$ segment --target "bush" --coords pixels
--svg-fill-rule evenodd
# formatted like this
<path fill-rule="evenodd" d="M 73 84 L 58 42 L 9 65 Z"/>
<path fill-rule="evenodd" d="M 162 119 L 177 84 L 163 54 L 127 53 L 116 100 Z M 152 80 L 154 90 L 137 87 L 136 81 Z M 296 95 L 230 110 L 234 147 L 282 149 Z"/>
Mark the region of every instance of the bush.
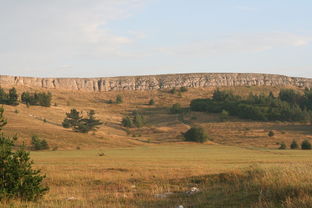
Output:
<path fill-rule="evenodd" d="M 0 86 L 0 104 L 4 104 L 11 105 L 15 106 L 19 104 L 18 101 L 18 95 L 16 89 L 14 87 L 10 89 L 8 93 L 6 93 Z"/>
<path fill-rule="evenodd" d="M 95 119 L 95 112 L 94 110 L 90 110 L 87 114 L 89 115 L 85 118 L 83 118 L 82 113 L 79 112 L 75 109 L 71 109 L 71 111 L 70 113 L 66 113 L 66 118 L 63 120 L 62 125 L 65 128 L 72 128 L 74 131 L 82 133 L 87 133 L 90 131 L 96 131 L 99 125 L 100 125 L 103 123 L 99 120 Z"/>
<path fill-rule="evenodd" d="M 138 128 L 139 128 L 143 127 L 145 123 L 143 115 L 139 114 L 141 113 L 135 112 L 134 118 L 133 120 L 133 124 Z"/>
<path fill-rule="evenodd" d="M 182 111 L 181 105 L 178 103 L 175 104 L 174 103 L 170 109 L 170 113 L 175 114 L 181 113 Z"/>
<path fill-rule="evenodd" d="M 285 143 L 283 141 L 280 145 L 279 149 L 282 150 L 286 149 L 287 148 Z"/>
<path fill-rule="evenodd" d="M 185 139 L 185 141 L 187 141 L 198 142 L 203 143 L 208 140 L 208 138 L 206 134 L 205 134 L 203 129 L 200 127 L 192 127 L 192 128 L 187 131 L 188 132 L 183 133 L 183 135 Z"/>
<path fill-rule="evenodd" d="M 209 99 L 195 99 L 191 101 L 190 108 L 193 111 L 216 113 L 220 113 L 224 110 L 228 111 L 230 115 L 245 119 L 250 119 L 260 121 L 310 121 L 312 117 L 312 91 L 308 91 L 306 90 L 304 95 L 291 91 L 281 90 L 280 96 L 276 97 L 271 93 L 267 96 L 262 94 L 258 95 L 250 94 L 246 99 L 227 91 L 216 90 L 213 94 L 213 97 Z"/>
<path fill-rule="evenodd" d="M 21 98 L 22 102 L 26 104 L 27 106 L 32 105 L 37 105 L 46 107 L 50 107 L 51 105 L 52 98 L 52 94 L 50 92 L 46 93 L 30 93 L 26 91 L 22 93 Z"/>
<path fill-rule="evenodd" d="M 121 95 L 117 95 L 116 98 L 116 103 L 119 104 L 123 103 L 123 99 Z"/>
<path fill-rule="evenodd" d="M 311 144 L 308 140 L 304 140 L 301 145 L 301 149 L 304 150 L 311 150 L 312 148 Z"/>
<path fill-rule="evenodd" d="M 225 110 L 223 110 L 220 115 L 220 116 L 221 121 L 225 121 L 228 120 L 229 116 L 229 112 Z"/>
<path fill-rule="evenodd" d="M 187 92 L 188 91 L 187 87 L 183 87 L 185 86 L 181 87 L 180 88 L 180 92 Z"/>
<path fill-rule="evenodd" d="M 172 94 L 176 94 L 177 91 L 176 88 L 172 88 L 169 92 Z"/>
<path fill-rule="evenodd" d="M 125 117 L 124 119 L 123 117 L 121 124 L 122 122 L 122 126 L 129 128 L 132 128 L 133 127 L 133 123 L 131 119 L 129 117 Z"/>
<path fill-rule="evenodd" d="M 293 140 L 290 146 L 291 149 L 298 149 L 299 147 L 298 143 L 294 140 Z"/>
<path fill-rule="evenodd" d="M 40 198 L 48 191 L 48 187 L 42 185 L 43 180 L 46 176 L 39 174 L 42 172 L 39 170 L 34 170 L 32 167 L 33 162 L 31 160 L 29 156 L 29 152 L 26 152 L 23 146 L 14 151 L 13 152 L 17 138 L 7 138 L 2 134 L 0 134 L 0 196 L 0 200 L 17 199 L 28 201 L 32 201 L 36 200 Z M 5 121 L 2 116 L 3 110 L 1 107 L 0 114 L 0 126 L 4 126 L 6 122 Z"/>
<path fill-rule="evenodd" d="M 41 139 L 37 136 L 32 136 L 31 143 L 32 144 L 31 149 L 34 150 L 44 150 L 49 149 L 49 146 L 46 140 L 42 139 Z"/>
<path fill-rule="evenodd" d="M 272 130 L 268 132 L 268 136 L 271 137 L 273 137 L 275 135 L 274 130 L 273 132 Z"/>
<path fill-rule="evenodd" d="M 150 105 L 154 105 L 155 103 L 154 99 L 150 99 L 149 104 Z"/>

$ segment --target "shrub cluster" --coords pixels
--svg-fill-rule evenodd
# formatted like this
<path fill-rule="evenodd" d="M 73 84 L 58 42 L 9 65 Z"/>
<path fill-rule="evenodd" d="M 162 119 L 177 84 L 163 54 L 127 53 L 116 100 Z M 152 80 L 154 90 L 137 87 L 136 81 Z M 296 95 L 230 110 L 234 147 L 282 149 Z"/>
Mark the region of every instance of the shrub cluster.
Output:
<path fill-rule="evenodd" d="M 39 93 L 22 92 L 21 99 L 24 104 L 29 105 L 37 105 L 46 107 L 50 107 L 51 105 L 52 98 L 52 94 L 50 92 L 46 93 L 45 92 Z"/>
<path fill-rule="evenodd" d="M 42 92 L 43 93 L 31 93 L 26 91 L 22 93 L 21 98 L 22 103 L 26 104 L 27 105 L 37 105 L 46 107 L 50 107 L 51 105 L 52 95 L 50 92 L 46 93 Z M 14 88 L 9 89 L 8 93 L 5 92 L 3 88 L 0 87 L 0 104 L 13 105 L 18 105 L 19 103 L 19 96 L 17 93 L 16 89 Z"/>
<path fill-rule="evenodd" d="M 35 136 L 32 136 L 31 141 L 32 146 L 31 147 L 32 150 L 44 150 L 49 149 L 49 146 L 46 140 L 45 139 L 41 139 L 37 136 L 33 135 Z"/>
<path fill-rule="evenodd" d="M 301 149 L 304 150 L 311 150 L 312 148 L 312 146 L 309 140 L 304 140 L 301 144 Z M 299 149 L 299 146 L 296 140 L 293 140 L 291 144 L 290 145 L 290 149 Z M 279 149 L 287 149 L 287 147 L 285 143 L 283 143 L 285 142 L 281 143 Z"/>
<path fill-rule="evenodd" d="M 183 112 L 183 110 L 180 104 L 178 103 L 175 104 L 174 103 L 170 109 L 170 113 L 175 114 L 177 114 Z"/>
<path fill-rule="evenodd" d="M 278 97 L 274 97 L 272 93 L 268 95 L 255 95 L 251 94 L 245 99 L 236 95 L 229 91 L 223 91 L 217 90 L 213 93 L 213 97 L 210 99 L 196 99 L 191 101 L 190 107 L 192 111 L 219 113 L 225 110 L 231 115 L 241 118 L 262 121 L 307 121 L 311 120 L 312 114 L 312 90 L 306 89 L 304 94 L 302 95 L 293 90 L 285 89 L 287 90 L 281 90 Z"/>
<path fill-rule="evenodd" d="M 185 141 L 198 142 L 203 143 L 208 140 L 208 138 L 206 134 L 205 134 L 203 129 L 200 127 L 193 127 L 184 133 L 183 134 L 183 135 L 185 139 Z"/>
<path fill-rule="evenodd" d="M 129 116 L 123 118 L 121 123 L 123 127 L 131 128 L 135 127 L 140 128 L 144 126 L 145 125 L 145 121 L 143 115 L 137 111 L 134 111 L 131 119 Z"/>
<path fill-rule="evenodd" d="M 82 112 L 80 112 L 75 109 L 70 109 L 72 110 L 68 113 L 66 113 L 66 117 L 63 121 L 62 126 L 65 128 L 72 128 L 74 131 L 82 133 L 87 133 L 90 131 L 96 131 L 99 125 L 103 124 L 102 123 L 101 121 L 95 118 L 95 112 L 94 110 L 90 110 L 87 114 L 87 117 L 84 118 L 82 115 Z"/>
<path fill-rule="evenodd" d="M 15 88 L 11 88 L 7 94 L 4 90 L 5 89 L 0 88 L 0 104 L 12 105 L 16 105 L 20 104 L 18 102 L 18 97 L 19 97 Z"/>
<path fill-rule="evenodd" d="M 181 87 L 177 90 L 176 88 L 172 88 L 169 92 L 172 94 L 181 93 L 189 91 L 188 90 L 188 88 L 186 87 Z"/>

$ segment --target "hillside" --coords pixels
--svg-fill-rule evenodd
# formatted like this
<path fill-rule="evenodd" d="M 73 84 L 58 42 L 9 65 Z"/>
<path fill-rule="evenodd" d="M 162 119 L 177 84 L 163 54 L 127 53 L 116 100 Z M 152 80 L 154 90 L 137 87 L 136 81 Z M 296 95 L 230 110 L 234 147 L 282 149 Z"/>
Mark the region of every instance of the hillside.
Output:
<path fill-rule="evenodd" d="M 298 123 L 276 122 L 260 122 L 240 120 L 234 117 L 225 122 L 220 122 L 219 115 L 215 114 L 194 112 L 187 113 L 181 119 L 181 116 L 169 113 L 169 108 L 175 103 L 179 103 L 184 107 L 188 107 L 191 100 L 197 98 L 210 97 L 215 88 L 210 88 L 191 88 L 186 92 L 179 94 L 172 94 L 167 90 L 131 91 L 91 92 L 56 90 L 50 90 L 53 95 L 53 104 L 50 108 L 36 106 L 32 106 L 28 108 L 23 104 L 16 106 L 4 106 L 5 110 L 5 115 L 9 121 L 5 130 L 5 134 L 14 135 L 17 133 L 21 141 L 25 140 L 28 145 L 32 135 L 37 135 L 47 140 L 51 147 L 57 147 L 60 149 L 74 149 L 78 148 L 87 149 L 91 149 L 105 147 L 121 147 L 141 145 L 152 145 L 162 143 L 183 142 L 181 134 L 194 125 L 199 125 L 203 127 L 213 142 L 222 144 L 255 147 L 267 147 L 274 148 L 278 147 L 278 143 L 282 141 L 289 143 L 292 139 L 302 140 L 311 137 L 311 129 L 308 124 Z M 73 132 L 71 129 L 64 129 L 61 124 L 66 114 L 72 107 L 85 112 L 92 109 L 96 111 L 96 117 L 102 120 L 103 124 L 96 133 L 85 134 Z M 120 125 L 122 118 L 130 114 L 135 110 L 142 112 L 146 121 L 146 126 L 142 128 L 132 128 L 128 130 Z M 278 93 L 280 87 L 229 87 L 221 89 L 228 89 L 240 95 L 247 96 L 250 92 L 263 93 L 267 94 L 271 91 Z M 124 102 L 121 104 L 109 104 L 108 100 L 115 100 L 117 95 L 122 95 Z M 31 88 L 18 86 L 18 94 L 25 90 L 36 91 L 43 90 L 40 88 Z M 270 130 L 274 130 L 276 134 L 273 138 L 266 136 Z M 150 99 L 154 99 L 156 104 L 152 106 L 147 105 Z"/>

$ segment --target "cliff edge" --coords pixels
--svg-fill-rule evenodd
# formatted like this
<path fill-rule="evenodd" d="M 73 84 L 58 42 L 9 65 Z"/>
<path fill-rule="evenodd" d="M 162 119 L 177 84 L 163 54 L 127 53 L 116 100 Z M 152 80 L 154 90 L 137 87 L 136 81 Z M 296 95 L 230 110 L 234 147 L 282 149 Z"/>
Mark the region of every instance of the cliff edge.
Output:
<path fill-rule="evenodd" d="M 281 75 L 265 74 L 237 73 L 192 73 L 190 74 L 179 74 L 157 75 L 140 76 L 118 77 L 96 78 L 37 78 L 13 76 L 4 76 L 0 75 L 0 85 L 5 87 L 24 86 L 37 88 L 86 91 L 100 92 L 118 90 L 148 90 L 169 88 L 178 87 L 182 87 L 182 86 L 191 88 L 210 87 L 235 86 L 286 86 L 305 87 L 312 88 L 312 79 L 308 78 L 290 77 Z"/>

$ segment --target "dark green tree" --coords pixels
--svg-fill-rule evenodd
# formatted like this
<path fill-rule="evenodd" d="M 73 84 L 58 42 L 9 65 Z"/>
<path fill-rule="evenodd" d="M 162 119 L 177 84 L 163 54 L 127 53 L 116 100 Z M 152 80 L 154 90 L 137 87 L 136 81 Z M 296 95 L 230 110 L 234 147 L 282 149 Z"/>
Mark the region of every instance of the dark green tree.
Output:
<path fill-rule="evenodd" d="M 312 145 L 311 144 L 308 140 L 304 140 L 301 145 L 301 149 L 304 150 L 311 150 L 312 149 Z"/>
<path fill-rule="evenodd" d="M 81 113 L 79 112 L 75 109 L 70 109 L 72 110 L 68 113 L 66 113 L 66 117 L 63 122 L 62 125 L 65 128 L 71 128 L 78 125 L 79 122 L 82 118 Z"/>
<path fill-rule="evenodd" d="M 12 105 L 16 105 L 20 104 L 18 102 L 18 96 L 17 92 L 15 88 L 11 88 L 9 91 L 7 104 Z"/>
<path fill-rule="evenodd" d="M 183 87 L 185 86 L 181 87 L 180 88 L 180 92 L 187 92 L 188 91 L 187 87 Z"/>
<path fill-rule="evenodd" d="M 64 128 L 72 128 L 74 131 L 82 133 L 87 133 L 90 131 L 96 131 L 99 125 L 103 124 L 102 123 L 101 121 L 95 118 L 95 112 L 94 110 L 90 110 L 87 114 L 89 115 L 85 118 L 83 118 L 82 113 L 78 112 L 76 109 L 72 109 L 70 113 L 66 113 L 66 117 L 63 122 L 62 124 Z"/>
<path fill-rule="evenodd" d="M 25 151 L 24 146 L 21 147 L 15 150 L 15 143 L 17 139 L 16 137 L 12 138 L 8 138 L 1 134 L 0 137 L 0 200 L 15 199 L 19 199 L 27 201 L 32 201 L 36 200 L 40 198 L 48 191 L 48 187 L 44 186 L 42 183 L 45 177 L 46 176 L 42 175 L 40 170 L 35 170 L 32 168 L 33 162 L 30 158 L 29 153 Z M 2 127 L 6 124 L 5 119 L 3 118 L 1 112 L 0 119 L 0 123 Z M 3 112 L 3 109 L 0 111 Z"/>
<path fill-rule="evenodd" d="M 155 103 L 154 99 L 150 99 L 149 104 L 150 105 L 154 105 Z"/>
<path fill-rule="evenodd" d="M 116 98 L 116 103 L 119 104 L 123 103 L 123 99 L 121 95 L 117 95 Z"/>
<path fill-rule="evenodd" d="M 145 123 L 143 115 L 137 112 L 134 113 L 133 124 L 138 128 L 139 128 L 143 127 Z"/>
<path fill-rule="evenodd" d="M 299 147 L 298 143 L 295 141 L 297 140 L 293 140 L 290 146 L 291 149 L 298 149 Z"/>
<path fill-rule="evenodd" d="M 203 128 L 199 127 L 193 127 L 184 133 L 183 134 L 183 135 L 185 139 L 185 141 L 198 142 L 203 143 L 208 140 L 208 139 L 207 135 L 204 132 Z"/>
<path fill-rule="evenodd" d="M 170 113 L 175 114 L 181 113 L 182 111 L 181 105 L 178 103 L 175 104 L 174 103 L 170 109 Z"/>
<path fill-rule="evenodd" d="M 281 150 L 285 150 L 287 147 L 285 143 L 283 141 L 280 145 L 279 149 Z"/>
<path fill-rule="evenodd" d="M 32 135 L 31 142 L 32 146 L 31 149 L 34 150 L 44 150 L 49 149 L 49 146 L 46 140 L 42 139 L 41 140 L 38 136 L 34 135 L 33 137 Z"/>
<path fill-rule="evenodd" d="M 126 118 L 123 118 L 121 123 L 123 127 L 132 128 L 133 127 L 133 123 L 131 119 L 128 117 L 124 117 Z"/>

